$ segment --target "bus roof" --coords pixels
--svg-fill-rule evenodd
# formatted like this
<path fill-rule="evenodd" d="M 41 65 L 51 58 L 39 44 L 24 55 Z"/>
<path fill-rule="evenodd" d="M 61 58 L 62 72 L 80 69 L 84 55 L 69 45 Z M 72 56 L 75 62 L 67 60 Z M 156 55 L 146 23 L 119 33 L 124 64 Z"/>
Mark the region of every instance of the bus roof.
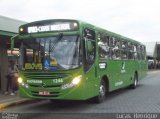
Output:
<path fill-rule="evenodd" d="M 103 28 L 98 27 L 93 25 L 94 24 L 90 24 L 88 23 L 83 21 L 79 21 L 80 23 L 86 26 L 86 25 L 92 27 L 94 29 L 100 31 L 98 32 L 103 32 L 111 36 L 112 36 L 123 39 L 123 40 L 132 42 L 137 43 L 143 45 L 145 44 L 142 44 L 142 43 L 138 41 L 124 36 L 113 32 L 105 29 Z"/>
<path fill-rule="evenodd" d="M 81 27 L 81 25 L 83 26 L 87 26 L 97 31 L 105 33 L 109 35 L 110 36 L 116 37 L 122 39 L 126 41 L 128 41 L 139 44 L 144 45 L 140 42 L 127 37 L 121 35 L 107 30 L 96 26 L 92 24 L 79 20 L 71 19 L 47 19 L 49 20 L 44 20 L 36 21 L 28 23 L 25 24 L 20 26 L 19 29 L 20 31 L 20 28 L 29 26 L 33 26 L 40 25 L 45 26 L 46 24 L 50 24 L 54 22 L 71 22 L 75 23 L 73 22 L 80 24 Z"/>

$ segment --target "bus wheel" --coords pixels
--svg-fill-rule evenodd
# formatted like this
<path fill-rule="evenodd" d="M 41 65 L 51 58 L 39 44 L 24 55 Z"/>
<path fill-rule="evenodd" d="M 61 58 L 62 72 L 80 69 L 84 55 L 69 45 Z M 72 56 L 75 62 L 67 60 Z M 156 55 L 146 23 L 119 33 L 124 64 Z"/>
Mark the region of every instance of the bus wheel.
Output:
<path fill-rule="evenodd" d="M 101 103 L 105 100 L 106 96 L 106 85 L 104 80 L 102 80 L 99 88 L 99 94 L 96 98 L 95 96 L 95 102 L 97 103 Z"/>
<path fill-rule="evenodd" d="M 132 89 L 135 89 L 137 87 L 138 81 L 138 77 L 136 73 L 135 72 L 134 78 L 134 82 L 131 86 Z"/>

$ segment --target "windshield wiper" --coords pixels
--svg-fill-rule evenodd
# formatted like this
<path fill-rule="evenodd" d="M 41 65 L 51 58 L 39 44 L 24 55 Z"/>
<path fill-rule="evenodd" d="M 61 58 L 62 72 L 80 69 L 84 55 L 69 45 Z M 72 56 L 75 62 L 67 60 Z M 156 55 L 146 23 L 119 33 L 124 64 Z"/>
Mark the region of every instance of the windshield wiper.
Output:
<path fill-rule="evenodd" d="M 50 39 L 49 49 L 49 53 L 53 51 L 55 46 L 58 42 L 59 41 L 63 38 L 63 33 L 61 33 L 57 36 L 57 40 L 56 38 L 55 43 L 52 44 L 51 41 Z"/>
<path fill-rule="evenodd" d="M 55 42 L 52 42 L 52 39 L 49 40 L 49 53 L 48 51 L 49 55 L 49 59 L 51 59 L 50 53 L 53 52 L 56 45 L 63 37 L 63 33 L 60 33 L 55 40 Z M 44 56 L 44 60 L 46 59 L 46 56 Z M 45 69 L 45 65 L 44 64 L 43 69 Z M 48 68 L 48 66 L 47 65 L 48 69 L 50 67 L 50 63 Z M 46 44 L 43 46 L 46 47 Z M 46 61 L 42 61 L 44 62 Z"/>

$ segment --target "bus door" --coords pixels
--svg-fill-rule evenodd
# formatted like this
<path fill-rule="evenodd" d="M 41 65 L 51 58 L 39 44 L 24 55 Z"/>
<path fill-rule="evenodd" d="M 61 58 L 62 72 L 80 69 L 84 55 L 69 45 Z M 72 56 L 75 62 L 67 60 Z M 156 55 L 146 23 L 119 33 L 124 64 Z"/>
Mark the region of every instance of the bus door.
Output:
<path fill-rule="evenodd" d="M 84 65 L 85 77 L 86 81 L 85 86 L 86 96 L 93 97 L 95 94 L 95 90 L 94 86 L 95 87 L 96 71 L 96 67 L 95 63 L 96 57 L 96 36 L 95 31 L 88 28 L 85 28 L 83 32 L 83 45 L 84 53 L 83 51 L 84 57 Z"/>

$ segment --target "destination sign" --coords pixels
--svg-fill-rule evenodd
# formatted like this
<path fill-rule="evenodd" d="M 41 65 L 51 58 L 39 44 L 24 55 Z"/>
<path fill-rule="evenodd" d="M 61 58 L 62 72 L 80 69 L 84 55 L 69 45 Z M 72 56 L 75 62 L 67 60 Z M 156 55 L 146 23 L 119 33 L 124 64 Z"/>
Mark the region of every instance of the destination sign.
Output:
<path fill-rule="evenodd" d="M 54 24 L 56 25 L 52 25 L 40 26 L 36 26 L 28 27 L 28 33 L 35 33 L 42 32 L 55 31 L 69 30 L 71 29 L 70 24 Z"/>
<path fill-rule="evenodd" d="M 40 21 L 38 22 L 30 23 L 22 26 L 19 28 L 19 32 L 23 34 L 27 34 L 38 33 L 49 32 L 58 31 L 56 32 L 61 31 L 70 31 L 77 30 L 78 28 L 78 23 L 75 21 L 51 21 L 43 22 L 45 21 Z"/>

